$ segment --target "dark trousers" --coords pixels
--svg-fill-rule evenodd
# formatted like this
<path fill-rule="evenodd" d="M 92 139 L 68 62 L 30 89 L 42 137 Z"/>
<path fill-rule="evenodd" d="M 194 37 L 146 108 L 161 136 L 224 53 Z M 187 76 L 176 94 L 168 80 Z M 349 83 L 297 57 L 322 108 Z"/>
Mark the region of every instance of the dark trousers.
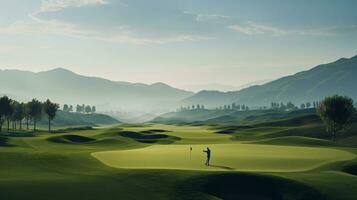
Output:
<path fill-rule="evenodd" d="M 210 163 L 210 157 L 207 157 L 205 164 L 205 165 L 209 166 L 210 165 L 209 161 Z"/>

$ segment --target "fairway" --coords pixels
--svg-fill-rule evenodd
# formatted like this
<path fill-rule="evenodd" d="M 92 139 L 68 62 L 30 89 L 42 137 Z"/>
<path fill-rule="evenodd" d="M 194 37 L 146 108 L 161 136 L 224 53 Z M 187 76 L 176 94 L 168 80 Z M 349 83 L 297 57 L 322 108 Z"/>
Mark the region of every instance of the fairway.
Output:
<path fill-rule="evenodd" d="M 190 157 L 190 145 L 156 145 L 138 149 L 128 150 L 108 151 L 92 153 L 93 156 L 108 166 L 118 168 L 132 168 L 155 169 L 169 169 L 192 170 L 210 170 L 217 171 L 226 170 L 249 171 L 274 172 L 291 172 L 311 170 L 322 165 L 338 161 L 350 160 L 356 157 L 354 154 L 345 151 L 328 148 L 297 147 L 270 145 L 240 144 L 217 144 L 213 145 L 209 145 L 212 151 L 211 167 L 208 167 L 203 164 L 205 160 L 205 154 L 201 151 L 206 147 L 203 145 L 192 145 L 193 149 Z"/>

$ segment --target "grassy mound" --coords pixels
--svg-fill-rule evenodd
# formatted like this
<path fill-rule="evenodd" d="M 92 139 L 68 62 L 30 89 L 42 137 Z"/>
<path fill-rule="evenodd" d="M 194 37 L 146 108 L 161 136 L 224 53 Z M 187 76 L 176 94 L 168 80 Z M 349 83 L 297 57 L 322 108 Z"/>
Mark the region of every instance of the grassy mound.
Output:
<path fill-rule="evenodd" d="M 250 174 L 242 173 L 226 173 L 224 174 L 218 174 L 194 177 L 178 187 L 180 191 L 198 190 L 221 199 L 229 200 L 238 199 L 261 200 L 261 199 L 268 200 L 274 200 L 291 199 L 292 197 L 296 200 L 311 199 L 319 200 L 320 199 L 324 199 L 320 193 L 314 189 L 305 185 L 290 180 L 274 177 Z M 178 195 L 181 199 L 181 195 L 190 196 L 189 192 Z"/>
<path fill-rule="evenodd" d="M 326 140 L 313 138 L 309 137 L 291 136 L 287 136 L 285 137 L 280 137 L 267 139 L 249 142 L 247 143 L 254 144 L 259 144 L 278 145 L 283 145 L 302 146 L 333 146 L 337 145 L 332 142 Z"/>
<path fill-rule="evenodd" d="M 73 144 L 74 143 L 88 143 L 96 141 L 97 140 L 89 137 L 88 137 L 77 135 L 63 135 L 59 136 L 56 136 L 48 138 L 48 142 L 49 141 L 57 143 Z"/>

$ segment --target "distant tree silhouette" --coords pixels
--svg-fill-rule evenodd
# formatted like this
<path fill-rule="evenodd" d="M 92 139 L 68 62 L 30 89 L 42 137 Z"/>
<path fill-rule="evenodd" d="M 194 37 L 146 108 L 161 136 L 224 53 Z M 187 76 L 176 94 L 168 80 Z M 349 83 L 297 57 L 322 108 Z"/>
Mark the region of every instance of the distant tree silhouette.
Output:
<path fill-rule="evenodd" d="M 76 107 L 76 111 L 77 113 L 81 113 L 82 111 L 82 106 L 77 104 Z"/>
<path fill-rule="evenodd" d="M 291 102 L 288 102 L 286 106 L 287 109 L 290 110 L 296 110 L 296 106 Z"/>
<path fill-rule="evenodd" d="M 43 110 L 46 115 L 47 115 L 48 121 L 48 131 L 51 132 L 51 121 L 54 119 L 59 108 L 59 105 L 55 103 L 52 103 L 48 98 L 43 104 Z"/>
<path fill-rule="evenodd" d="M 301 109 L 305 109 L 306 107 L 304 103 L 302 103 L 300 107 Z"/>
<path fill-rule="evenodd" d="M 350 121 L 354 112 L 353 101 L 351 98 L 337 95 L 333 95 L 335 96 L 328 97 L 323 100 L 319 106 L 317 110 L 321 118 L 326 125 L 327 127 L 327 132 L 331 132 L 332 134 L 332 140 L 335 141 L 337 132 L 343 129 Z"/>
<path fill-rule="evenodd" d="M 304 105 L 306 105 L 306 108 L 310 108 L 311 107 L 311 103 L 309 102 L 308 102 Z"/>
<path fill-rule="evenodd" d="M 69 110 L 69 112 L 73 112 L 73 105 L 70 105 L 69 108 L 68 112 Z"/>
<path fill-rule="evenodd" d="M 28 131 L 29 127 L 29 121 L 31 118 L 30 111 L 29 102 L 25 104 L 24 105 L 24 115 L 26 122 L 26 128 Z"/>
<path fill-rule="evenodd" d="M 94 113 L 96 112 L 96 107 L 94 106 L 93 105 L 91 110 L 93 114 Z"/>
<path fill-rule="evenodd" d="M 68 112 L 69 112 L 69 106 L 66 104 L 64 104 L 63 107 L 63 111 Z"/>
<path fill-rule="evenodd" d="M 15 131 L 17 127 L 17 122 L 19 122 L 20 129 L 22 129 L 22 120 L 24 119 L 25 115 L 25 105 L 22 103 L 18 103 L 20 102 L 13 101 L 13 105 L 12 103 L 13 108 L 13 112 L 12 119 L 14 123 L 14 127 Z"/>
<path fill-rule="evenodd" d="M 7 123 L 7 130 L 9 133 L 10 127 L 10 122 L 12 119 L 14 110 L 14 106 L 15 102 L 14 101 L 10 99 L 10 106 L 6 111 L 6 115 L 5 115 Z"/>
<path fill-rule="evenodd" d="M 9 114 L 10 112 L 11 114 L 11 99 L 10 99 L 6 96 L 4 96 L 0 98 L 0 132 L 2 131 L 3 123 L 5 122 L 6 118 Z"/>
<path fill-rule="evenodd" d="M 36 130 L 37 121 L 39 121 L 42 117 L 42 103 L 39 101 L 35 99 L 34 99 L 28 103 L 29 109 L 29 114 L 34 124 L 33 129 L 35 132 Z"/>
<path fill-rule="evenodd" d="M 91 108 L 92 107 L 88 105 L 86 106 L 85 107 L 84 112 L 87 113 L 87 114 L 92 112 Z"/>

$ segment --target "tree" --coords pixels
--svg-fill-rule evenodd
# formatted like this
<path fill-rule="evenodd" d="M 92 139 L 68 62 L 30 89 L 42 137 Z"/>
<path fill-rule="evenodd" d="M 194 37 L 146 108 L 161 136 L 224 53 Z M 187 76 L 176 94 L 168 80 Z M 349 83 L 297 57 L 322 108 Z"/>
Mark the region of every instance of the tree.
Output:
<path fill-rule="evenodd" d="M 84 107 L 86 108 L 84 109 L 85 113 L 88 113 L 86 114 L 91 113 L 91 106 L 88 105 Z"/>
<path fill-rule="evenodd" d="M 73 105 L 70 105 L 69 108 L 69 112 L 73 112 Z"/>
<path fill-rule="evenodd" d="M 14 129 L 18 128 L 16 126 L 16 122 L 19 122 L 20 128 L 21 130 L 22 128 L 22 120 L 24 119 L 25 115 L 25 105 L 23 103 L 19 103 L 15 101 L 14 101 L 12 105 L 13 105 L 13 112 L 12 119 L 15 124 L 13 125 L 15 125 Z"/>
<path fill-rule="evenodd" d="M 42 117 L 42 103 L 39 101 L 35 99 L 32 100 L 32 101 L 28 103 L 29 109 L 28 107 L 29 111 L 29 115 L 32 120 L 34 124 L 34 131 L 36 131 L 36 125 L 37 121 L 41 119 Z"/>
<path fill-rule="evenodd" d="M 4 123 L 9 112 L 11 112 L 11 99 L 10 99 L 6 96 L 4 96 L 0 98 L 0 133 L 2 130 L 3 123 Z"/>
<path fill-rule="evenodd" d="M 68 112 L 69 112 L 69 106 L 66 104 L 64 104 L 63 107 L 63 111 Z"/>
<path fill-rule="evenodd" d="M 332 134 L 332 140 L 335 141 L 337 132 L 343 129 L 349 122 L 354 112 L 353 101 L 351 98 L 337 95 L 333 95 L 335 96 L 328 97 L 323 100 L 319 105 L 317 110 L 322 120 L 325 124 L 327 127 L 327 132 L 331 132 Z"/>
<path fill-rule="evenodd" d="M 304 105 L 306 105 L 306 108 L 310 108 L 311 107 L 311 103 L 309 102 L 308 102 Z"/>
<path fill-rule="evenodd" d="M 45 103 L 44 101 L 43 108 L 43 110 L 46 115 L 47 115 L 48 119 L 48 131 L 51 132 L 51 121 L 54 119 L 59 108 L 59 105 L 55 103 L 52 103 L 48 98 Z"/>
<path fill-rule="evenodd" d="M 82 112 L 82 106 L 77 104 L 76 107 L 76 112 L 78 113 Z"/>
<path fill-rule="evenodd" d="M 95 113 L 96 111 L 96 107 L 94 106 L 92 106 L 92 113 Z M 181 111 L 183 107 L 181 105 Z"/>
<path fill-rule="evenodd" d="M 24 116 L 26 120 L 26 128 L 28 131 L 29 127 L 29 120 L 31 119 L 30 110 L 30 106 L 29 102 L 25 104 L 24 105 Z"/>
<path fill-rule="evenodd" d="M 302 103 L 300 107 L 301 109 L 305 109 L 306 107 L 304 103 Z"/>
<path fill-rule="evenodd" d="M 10 105 L 6 111 L 5 115 L 7 123 L 7 129 L 8 133 L 10 129 L 10 121 L 12 118 L 14 110 L 14 105 L 15 101 L 14 101 L 10 99 L 9 98 L 10 102 Z"/>

